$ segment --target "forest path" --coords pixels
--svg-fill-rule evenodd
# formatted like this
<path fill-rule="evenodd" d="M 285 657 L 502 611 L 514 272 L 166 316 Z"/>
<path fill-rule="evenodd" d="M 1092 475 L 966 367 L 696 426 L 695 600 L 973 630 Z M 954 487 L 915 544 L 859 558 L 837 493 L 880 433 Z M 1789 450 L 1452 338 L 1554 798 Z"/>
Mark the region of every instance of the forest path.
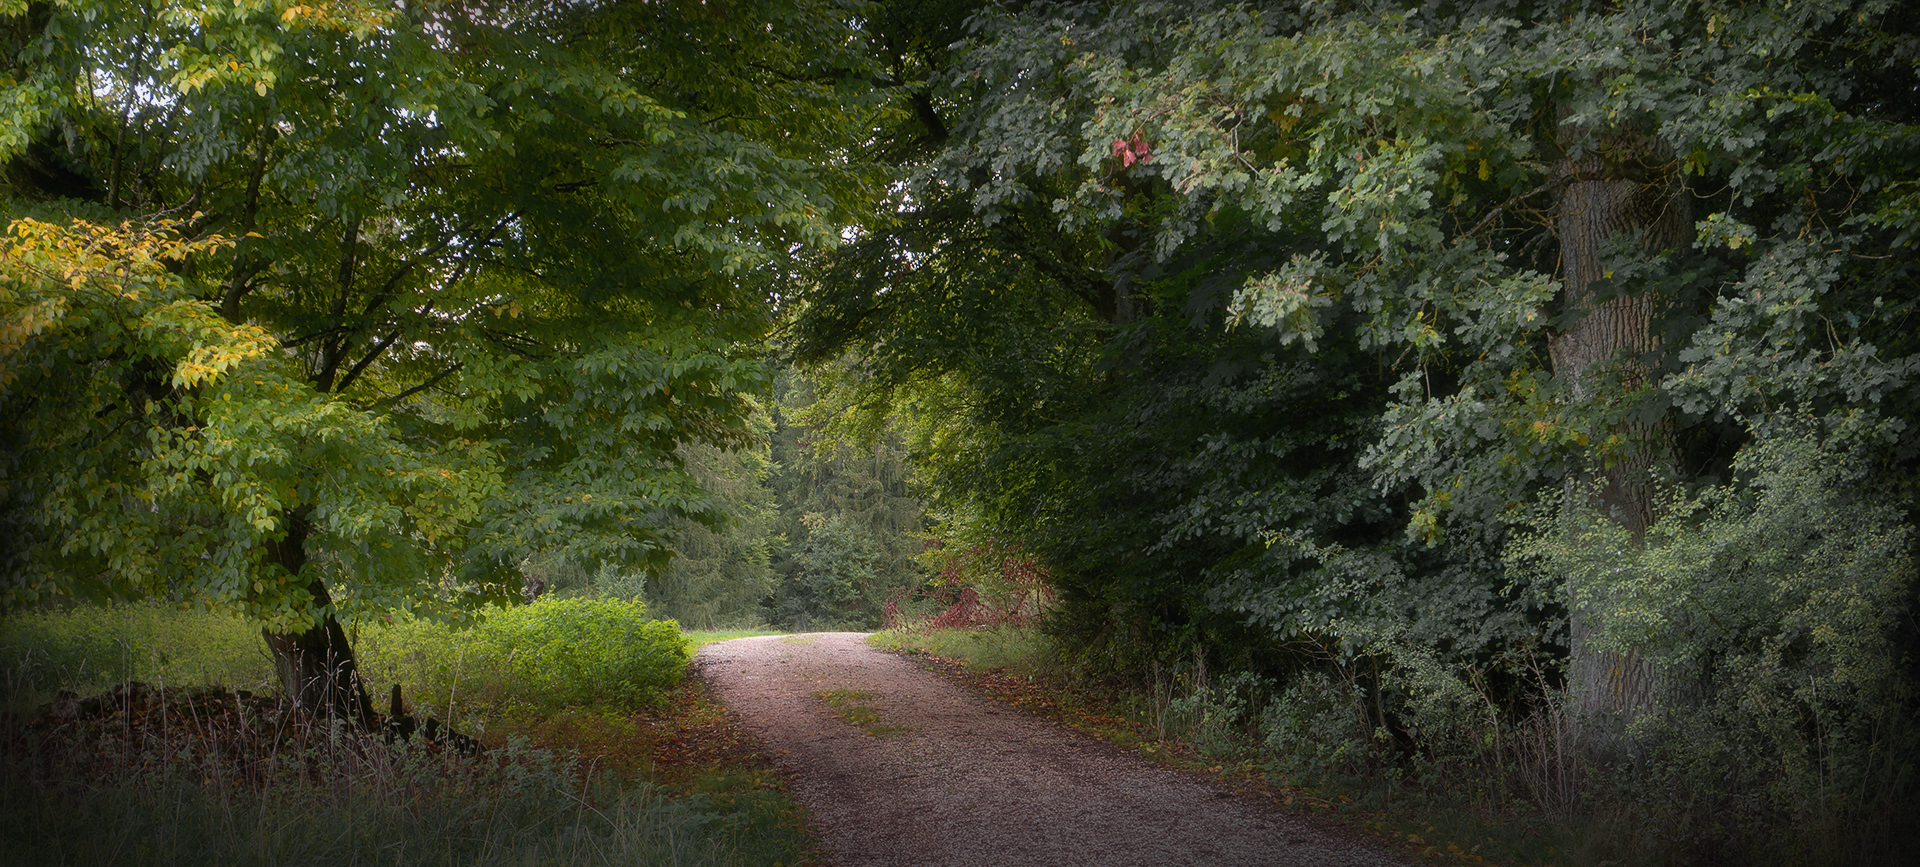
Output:
<path fill-rule="evenodd" d="M 702 647 L 696 663 L 717 696 L 735 711 L 796 785 L 796 793 L 823 832 L 825 850 L 835 867 L 878 865 L 1316 865 L 1400 865 L 1404 863 L 1370 844 L 1329 834 L 1301 820 L 1188 775 L 1142 761 L 1109 745 L 975 694 L 865 643 L 865 633 L 817 633 L 808 635 L 744 638 Z M 872 713 L 865 730 L 838 717 L 821 696 L 835 692 Z"/>

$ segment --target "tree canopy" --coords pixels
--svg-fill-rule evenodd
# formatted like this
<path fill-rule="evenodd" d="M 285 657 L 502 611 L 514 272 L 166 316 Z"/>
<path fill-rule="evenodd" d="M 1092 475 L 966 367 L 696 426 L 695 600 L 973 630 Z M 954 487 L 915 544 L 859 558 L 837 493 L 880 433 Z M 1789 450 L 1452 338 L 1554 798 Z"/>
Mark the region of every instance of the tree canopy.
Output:
<path fill-rule="evenodd" d="M 212 5 L 87 2 L 8 5 L 6 160 L 10 210 L 38 221 L 16 223 L 5 247 L 6 441 L 7 599 L 23 603 L 52 594 L 148 593 L 240 609 L 274 634 L 305 635 L 347 604 L 373 610 L 518 589 L 517 563 L 535 552 L 656 569 L 671 555 L 674 520 L 722 521 L 714 501 L 682 467 L 681 446 L 749 442 L 749 395 L 770 378 L 754 345 L 768 325 L 770 283 L 797 251 L 834 242 L 871 180 L 840 155 L 870 109 L 846 10 L 830 3 L 732 3 L 723 15 L 701 3 Z"/>

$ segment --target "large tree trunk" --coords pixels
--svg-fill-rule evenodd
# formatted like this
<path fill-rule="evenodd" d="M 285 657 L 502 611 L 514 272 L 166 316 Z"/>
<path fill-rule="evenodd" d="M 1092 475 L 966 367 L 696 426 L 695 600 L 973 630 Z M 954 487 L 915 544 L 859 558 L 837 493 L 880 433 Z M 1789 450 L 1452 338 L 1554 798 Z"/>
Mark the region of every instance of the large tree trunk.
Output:
<path fill-rule="evenodd" d="M 370 699 L 358 673 L 356 659 L 342 626 L 331 612 L 331 597 L 323 581 L 315 576 L 307 587 L 315 606 L 326 612 L 317 623 L 305 631 L 290 633 L 262 632 L 273 654 L 278 675 L 285 693 L 298 707 L 316 717 L 348 721 L 361 728 L 371 727 L 374 717 Z M 272 561 L 298 576 L 306 564 L 305 541 L 309 531 L 308 512 L 303 508 L 283 515 L 288 531 L 271 551 Z"/>
<path fill-rule="evenodd" d="M 1659 300 L 1651 293 L 1602 297 L 1593 284 L 1610 273 L 1602 252 L 1621 235 L 1633 239 L 1636 253 L 1652 253 L 1671 248 L 1686 239 L 1690 226 L 1680 185 L 1647 141 L 1630 133 L 1607 141 L 1601 151 L 1564 161 L 1559 169 L 1566 173 L 1557 216 L 1565 279 L 1565 305 L 1584 314 L 1575 326 L 1551 339 L 1550 350 L 1556 375 L 1569 385 L 1575 403 L 1591 397 L 1602 365 L 1611 361 L 1623 387 L 1643 384 L 1647 372 L 1639 359 L 1655 348 L 1653 322 Z M 1593 643 L 1602 617 L 1593 602 L 1575 602 L 1570 607 L 1570 693 L 1586 744 L 1602 755 L 1617 755 L 1625 745 L 1625 726 L 1654 708 L 1670 691 L 1665 673 L 1636 653 L 1602 650 Z M 1569 479 L 1569 494 L 1595 493 L 1586 505 L 1618 524 L 1636 546 L 1656 519 L 1651 470 L 1672 458 L 1661 425 L 1629 424 L 1615 430 L 1627 444 L 1607 461 L 1596 455 L 1585 472 Z"/>

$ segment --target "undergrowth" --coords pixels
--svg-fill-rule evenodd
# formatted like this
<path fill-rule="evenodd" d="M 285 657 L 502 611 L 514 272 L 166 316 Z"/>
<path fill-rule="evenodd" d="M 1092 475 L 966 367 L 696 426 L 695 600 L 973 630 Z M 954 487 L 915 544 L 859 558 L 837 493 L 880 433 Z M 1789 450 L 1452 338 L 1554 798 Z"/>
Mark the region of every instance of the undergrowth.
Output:
<path fill-rule="evenodd" d="M 5 710 L 23 714 L 51 700 L 62 689 L 93 695 L 127 680 L 181 686 L 218 685 L 258 690 L 271 688 L 275 670 L 259 631 L 237 617 L 149 602 L 16 612 L 0 619 L 0 682 L 5 688 Z"/>
<path fill-rule="evenodd" d="M 679 634 L 677 628 L 572 601 L 532 606 L 461 631 L 432 623 L 358 624 L 358 644 L 371 687 L 403 682 L 416 712 L 451 720 L 489 746 L 478 759 L 277 720 L 271 664 L 258 632 L 236 619 L 159 604 L 15 613 L 0 621 L 0 661 L 6 664 L 8 706 L 0 784 L 0 865 L 119 864 L 803 864 L 815 859 L 804 813 L 745 733 L 697 681 L 680 678 L 690 648 L 734 633 Z M 163 696 L 162 735 L 134 726 L 136 713 L 109 713 L 88 724 L 71 709 L 104 703 L 64 701 L 64 718 L 33 713 L 63 690 L 80 696 L 129 694 L 113 685 L 130 679 L 155 685 Z M 515 664 L 544 654 L 538 638 L 572 640 L 578 659 L 544 669 Z M 212 700 L 248 709 L 218 717 L 191 709 Z M 240 718 L 266 733 L 249 740 L 234 728 Z"/>
<path fill-rule="evenodd" d="M 1044 639 L 1034 627 L 999 626 L 976 629 L 893 629 L 875 633 L 869 640 L 874 646 L 896 651 L 914 651 L 962 661 L 971 668 L 994 670 L 1023 675 L 1054 672 Z"/>
<path fill-rule="evenodd" d="M 772 864 L 790 854 L 747 815 L 716 812 L 703 794 L 679 797 L 655 785 L 582 780 L 578 759 L 516 742 L 471 762 L 408 747 L 353 751 L 313 750 L 278 756 L 273 773 L 258 782 L 237 780 L 221 766 L 148 755 L 107 769 L 110 778 L 48 781 L 9 769 L 0 799 L 0 862 L 24 865 L 171 864 L 571 864 Z"/>
<path fill-rule="evenodd" d="M 672 621 L 649 620 L 644 603 L 609 599 L 544 597 L 530 605 L 486 609 L 476 625 L 459 625 L 403 618 L 357 626 L 354 638 L 363 673 L 373 683 L 400 682 L 420 707 L 432 708 L 455 724 L 482 728 L 491 720 L 534 714 L 554 713 L 570 707 L 593 706 L 622 710 L 656 704 L 682 677 L 692 648 Z"/>

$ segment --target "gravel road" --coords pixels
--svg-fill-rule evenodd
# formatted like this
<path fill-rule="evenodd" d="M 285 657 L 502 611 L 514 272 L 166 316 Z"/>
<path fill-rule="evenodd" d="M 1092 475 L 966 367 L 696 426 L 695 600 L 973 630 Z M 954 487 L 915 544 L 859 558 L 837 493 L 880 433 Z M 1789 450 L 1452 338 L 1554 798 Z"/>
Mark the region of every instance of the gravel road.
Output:
<path fill-rule="evenodd" d="M 835 867 L 887 865 L 1306 865 L 1325 867 L 1405 865 L 1372 844 L 1329 834 L 1300 819 L 1188 775 L 1142 761 L 1109 745 L 977 695 L 865 643 L 865 633 L 818 633 L 795 636 L 746 638 L 705 646 L 696 657 L 703 677 L 792 778 L 798 795 L 822 830 L 825 849 Z M 855 699 L 877 717 L 865 730 L 836 716 L 820 694 L 849 691 L 872 694 Z"/>

